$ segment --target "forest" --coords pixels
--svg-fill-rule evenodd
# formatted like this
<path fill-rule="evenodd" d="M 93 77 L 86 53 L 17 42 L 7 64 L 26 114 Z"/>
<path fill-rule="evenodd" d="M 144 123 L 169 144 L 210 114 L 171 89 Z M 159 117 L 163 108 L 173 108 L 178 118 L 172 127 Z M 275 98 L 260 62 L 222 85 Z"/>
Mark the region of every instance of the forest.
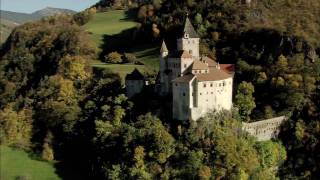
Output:
<path fill-rule="evenodd" d="M 299 0 L 253 0 L 248 4 L 238 0 L 172 0 L 134 1 L 102 0 L 94 6 L 74 15 L 59 15 L 24 24 L 15 28 L 0 50 L 0 144 L 28 151 L 45 161 L 53 162 L 61 179 L 316 179 L 320 178 L 320 55 L 320 2 L 316 0 L 303 1 Z M 135 15 L 138 26 L 131 44 L 159 43 L 164 39 L 168 42 L 169 48 L 174 46 L 175 38 L 187 13 L 201 38 L 201 52 L 223 63 L 236 63 L 234 104 L 235 110 L 211 113 L 196 122 L 178 122 L 171 119 L 170 113 L 171 105 L 163 98 L 157 96 L 149 89 L 130 100 L 126 97 L 119 74 L 106 69 L 94 68 L 89 64 L 92 60 L 105 56 L 108 50 L 98 52 L 97 47 L 83 27 L 96 12 L 107 11 L 111 9 L 123 9 Z M 241 121 L 250 122 L 273 117 L 285 114 L 289 119 L 282 127 L 279 139 L 261 142 L 241 130 Z"/>

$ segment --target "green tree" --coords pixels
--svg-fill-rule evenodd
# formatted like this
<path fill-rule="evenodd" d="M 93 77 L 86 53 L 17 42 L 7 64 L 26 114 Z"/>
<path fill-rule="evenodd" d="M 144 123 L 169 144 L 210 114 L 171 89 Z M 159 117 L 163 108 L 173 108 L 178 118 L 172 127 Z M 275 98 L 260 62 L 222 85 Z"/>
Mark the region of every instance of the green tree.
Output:
<path fill-rule="evenodd" d="M 242 119 L 242 120 L 247 121 L 250 119 L 250 115 L 252 111 L 256 106 L 254 97 L 253 96 L 254 90 L 254 86 L 250 83 L 243 81 L 245 82 L 241 82 L 238 88 L 237 93 L 235 99 L 235 104 L 238 109 L 239 109 L 239 113 Z"/>

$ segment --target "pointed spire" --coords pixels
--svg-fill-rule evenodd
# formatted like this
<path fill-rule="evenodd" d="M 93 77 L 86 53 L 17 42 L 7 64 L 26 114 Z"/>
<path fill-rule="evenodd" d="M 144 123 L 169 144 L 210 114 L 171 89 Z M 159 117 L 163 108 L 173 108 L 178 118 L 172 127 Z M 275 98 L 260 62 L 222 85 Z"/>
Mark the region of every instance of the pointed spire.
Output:
<path fill-rule="evenodd" d="M 162 45 L 160 51 L 161 52 L 159 53 L 168 52 L 168 50 L 165 42 L 163 39 Z"/>
<path fill-rule="evenodd" d="M 199 37 L 190 21 L 191 20 L 187 17 L 189 16 L 187 16 L 185 21 L 183 31 L 181 36 L 184 37 L 185 34 L 188 34 L 189 38 L 199 38 Z"/>

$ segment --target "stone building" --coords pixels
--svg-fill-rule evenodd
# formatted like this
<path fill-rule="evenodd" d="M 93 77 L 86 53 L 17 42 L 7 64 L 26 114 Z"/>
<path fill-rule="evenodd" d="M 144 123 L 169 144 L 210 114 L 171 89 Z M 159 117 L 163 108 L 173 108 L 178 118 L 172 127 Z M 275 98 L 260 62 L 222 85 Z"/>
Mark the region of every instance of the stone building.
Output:
<path fill-rule="evenodd" d="M 196 120 L 203 116 L 208 112 L 214 110 L 218 111 L 223 109 L 230 110 L 232 106 L 233 75 L 233 71 L 229 69 L 234 69 L 232 64 L 227 64 L 221 65 L 205 55 L 200 55 L 199 48 L 200 39 L 188 18 L 186 18 L 183 29 L 176 42 L 177 49 L 169 51 L 164 41 L 160 50 L 160 68 L 157 80 L 157 88 L 160 95 L 172 95 L 173 99 L 172 103 L 173 107 L 173 118 L 179 120 Z"/>
<path fill-rule="evenodd" d="M 127 96 L 129 98 L 131 98 L 137 94 L 138 94 L 142 91 L 146 84 L 146 82 L 144 76 L 140 73 L 138 69 L 133 69 L 135 70 L 131 73 L 127 75 L 126 75 L 125 79 L 125 83 Z"/>
<path fill-rule="evenodd" d="M 265 120 L 249 123 L 242 123 L 242 126 L 243 130 L 247 132 L 251 135 L 255 136 L 258 140 L 258 141 L 262 141 L 269 140 L 273 138 L 277 138 L 278 135 L 280 131 L 280 128 L 282 124 L 286 119 L 286 117 L 285 116 L 281 116 L 279 117 L 273 118 Z"/>

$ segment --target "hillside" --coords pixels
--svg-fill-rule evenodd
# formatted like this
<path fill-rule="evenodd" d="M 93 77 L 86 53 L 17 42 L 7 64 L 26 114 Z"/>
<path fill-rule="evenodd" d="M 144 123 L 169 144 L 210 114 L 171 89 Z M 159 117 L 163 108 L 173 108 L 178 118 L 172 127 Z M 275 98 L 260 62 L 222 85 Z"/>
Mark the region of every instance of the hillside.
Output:
<path fill-rule="evenodd" d="M 150 4 L 139 4 L 140 0 L 125 1 L 113 0 L 102 0 L 106 3 L 133 2 L 133 6 L 120 7 L 125 10 L 103 9 L 109 11 L 96 13 L 97 8 L 88 9 L 80 14 L 77 20 L 71 16 L 58 16 L 20 25 L 13 32 L 10 39 L 0 49 L 0 131 L 1 153 L 5 153 L 5 169 L 1 163 L 1 173 L 10 179 L 31 174 L 31 179 L 51 179 L 44 177 L 32 177 L 48 173 L 55 179 L 50 163 L 55 164 L 55 171 L 63 179 L 250 179 L 320 179 L 320 77 L 319 12 L 319 0 L 311 0 L 307 3 L 299 0 L 252 0 L 250 4 L 243 4 L 238 0 L 186 0 L 155 0 Z M 166 40 L 170 53 L 174 47 L 187 11 L 192 24 L 201 37 L 200 50 L 202 54 L 210 55 L 222 64 L 233 63 L 236 68 L 232 85 L 234 89 L 233 94 L 232 111 L 223 111 L 209 113 L 195 122 L 187 119 L 178 122 L 173 115 L 174 106 L 171 95 L 164 97 L 153 91 L 157 85 L 153 81 L 134 97 L 129 99 L 126 95 L 126 89 L 135 89 L 134 86 L 123 87 L 123 77 L 135 68 L 148 73 L 156 72 L 159 60 L 159 46 L 162 39 Z M 282 127 L 278 138 L 270 141 L 260 142 L 253 136 L 243 131 L 243 122 L 252 122 L 284 115 L 288 118 Z M 207 97 L 197 88 L 193 88 L 193 92 L 187 93 L 183 83 L 178 99 L 183 105 L 182 111 L 189 111 L 191 97 Z M 208 79 L 201 82 L 195 79 L 194 83 L 200 83 L 207 95 L 226 90 L 224 81 L 210 88 Z M 8 147 L 12 146 L 22 148 L 49 163 L 38 164 L 23 151 L 16 151 Z M 129 61 L 126 53 L 131 53 L 137 58 Z M 38 168 L 38 172 L 28 172 L 34 168 Z M 205 101 L 201 104 L 211 109 Z M 167 63 L 175 69 L 176 64 Z M 170 75 L 170 69 L 163 72 Z M 19 152 L 22 152 L 24 158 L 20 158 Z M 99 52 L 95 52 L 98 45 Z"/>
<path fill-rule="evenodd" d="M 1 159 L 0 163 L 0 179 L 7 180 L 14 179 L 18 179 L 19 176 L 21 180 L 22 179 L 43 179 L 58 180 L 60 179 L 56 173 L 55 174 L 55 169 L 52 164 L 31 158 L 30 155 L 25 152 L 21 150 L 17 150 L 4 146 L 0 146 L 0 155 Z"/>
<path fill-rule="evenodd" d="M 65 9 L 47 7 L 41 10 L 39 10 L 29 14 L 27 13 L 23 13 L 15 12 L 0 10 L 0 22 L 1 26 L 0 31 L 0 44 L 2 44 L 7 38 L 10 34 L 13 28 L 24 23 L 38 20 L 44 17 L 51 16 L 55 15 L 56 14 L 66 13 L 73 14 L 77 12 L 71 10 Z"/>
<path fill-rule="evenodd" d="M 59 14 L 64 14 L 62 13 L 70 14 L 74 14 L 77 12 L 72 10 L 66 9 L 56 8 L 50 7 L 46 7 L 46 8 L 33 12 L 32 15 L 43 17 L 56 15 Z"/>
<path fill-rule="evenodd" d="M 122 10 L 111 10 L 113 11 L 103 12 L 97 13 L 84 27 L 90 34 L 93 40 L 97 45 L 99 53 L 103 53 L 103 51 L 107 48 L 113 49 L 121 46 L 120 51 L 132 53 L 136 56 L 138 61 L 142 62 L 145 65 L 123 64 L 108 64 L 97 61 L 92 63 L 93 67 L 108 68 L 120 74 L 123 79 L 126 74 L 130 72 L 135 68 L 137 68 L 142 71 L 146 71 L 152 73 L 158 69 L 158 46 L 154 44 L 135 45 L 129 43 L 131 38 L 131 32 L 136 28 L 137 24 L 134 20 L 127 15 L 126 11 Z M 125 34 L 128 32 L 130 34 Z"/>
<path fill-rule="evenodd" d="M 10 34 L 13 28 L 19 25 L 18 23 L 8 20 L 4 19 L 1 19 L 0 28 L 0 44 L 2 44 L 7 38 Z"/>

